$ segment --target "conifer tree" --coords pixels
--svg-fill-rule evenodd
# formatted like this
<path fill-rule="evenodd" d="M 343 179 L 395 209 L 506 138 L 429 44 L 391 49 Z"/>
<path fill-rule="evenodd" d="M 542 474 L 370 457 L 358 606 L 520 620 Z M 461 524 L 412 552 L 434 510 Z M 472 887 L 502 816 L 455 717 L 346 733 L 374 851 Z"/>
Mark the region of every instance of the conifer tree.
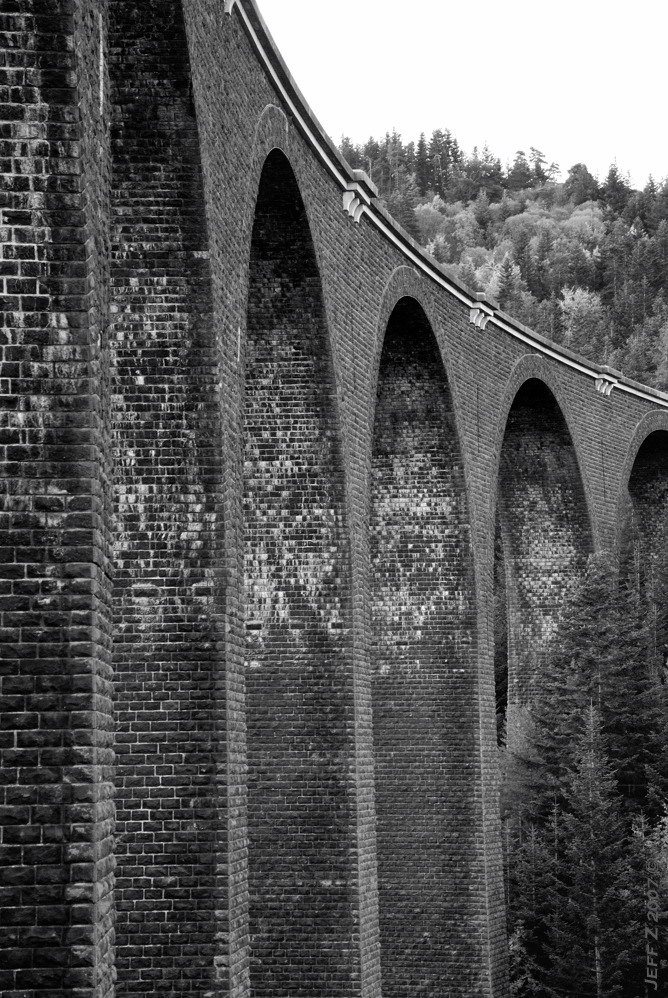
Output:
<path fill-rule="evenodd" d="M 427 145 L 424 132 L 422 132 L 418 141 L 415 158 L 415 177 L 418 190 L 421 197 L 425 197 L 429 186 L 429 163 L 428 158 Z"/>
<path fill-rule="evenodd" d="M 662 645 L 664 622 L 652 614 L 646 582 L 626 569 L 619 578 L 615 566 L 606 558 L 592 557 L 581 583 L 564 615 L 529 712 L 522 720 L 523 739 L 509 738 L 518 751 L 506 750 L 503 796 L 509 828 L 508 868 L 510 935 L 524 970 L 517 968 L 517 994 L 621 996 L 636 995 L 644 957 L 643 919 L 644 864 L 639 824 L 651 835 L 665 812 L 668 732 L 665 689 L 657 663 L 663 661 Z M 663 586 L 668 593 L 668 552 L 665 567 L 653 566 L 651 595 L 663 606 Z M 658 639 L 652 644 L 652 617 Z"/>
<path fill-rule="evenodd" d="M 558 856 L 549 835 L 549 826 L 541 827 L 531 823 L 521 823 L 517 828 L 506 822 L 507 834 L 514 836 L 508 864 L 507 897 L 510 930 L 509 935 L 511 993 L 519 998 L 545 994 L 541 981 L 545 981 L 548 965 L 548 926 L 556 901 L 555 887 Z"/>
<path fill-rule="evenodd" d="M 620 807 L 613 770 L 607 757 L 598 709 L 592 703 L 584 719 L 583 729 L 576 745 L 575 764 L 565 782 L 556 883 L 557 903 L 550 916 L 549 925 L 547 983 L 552 992 L 609 998 L 628 995 L 630 985 L 641 978 L 643 949 L 639 944 L 643 938 L 642 917 L 642 890 L 633 890 L 634 870 L 629 866 L 630 840 Z"/>

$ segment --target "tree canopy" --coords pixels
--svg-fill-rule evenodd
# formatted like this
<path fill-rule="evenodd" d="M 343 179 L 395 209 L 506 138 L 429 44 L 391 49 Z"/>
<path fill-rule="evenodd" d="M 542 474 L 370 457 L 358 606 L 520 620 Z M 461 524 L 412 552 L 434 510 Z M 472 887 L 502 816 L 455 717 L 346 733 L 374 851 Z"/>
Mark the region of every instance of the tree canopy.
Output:
<path fill-rule="evenodd" d="M 668 389 L 668 179 L 658 184 L 650 177 L 643 190 L 634 190 L 615 163 L 600 183 L 581 162 L 572 165 L 561 183 L 559 167 L 534 146 L 516 152 L 513 163 L 504 166 L 486 145 L 466 154 L 448 129 L 439 129 L 406 144 L 397 132 L 356 145 L 344 136 L 340 149 L 353 167 L 368 171 L 389 211 L 450 273 L 477 291 L 484 291 L 496 298 L 505 310 L 540 333 L 597 362 L 619 369 L 632 378 L 663 390 Z"/>

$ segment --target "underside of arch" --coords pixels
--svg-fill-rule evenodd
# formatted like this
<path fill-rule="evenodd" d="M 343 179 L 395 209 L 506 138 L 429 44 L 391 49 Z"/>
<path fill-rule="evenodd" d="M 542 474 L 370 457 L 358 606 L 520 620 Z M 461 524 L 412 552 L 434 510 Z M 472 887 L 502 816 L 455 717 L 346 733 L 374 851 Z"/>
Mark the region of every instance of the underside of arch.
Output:
<path fill-rule="evenodd" d="M 507 633 L 507 649 L 496 648 L 497 700 L 504 699 L 498 685 L 507 658 L 507 701 L 510 706 L 527 705 L 540 679 L 541 664 L 549 650 L 562 609 L 572 594 L 593 548 L 588 510 L 574 445 L 566 422 L 554 396 L 543 382 L 532 377 L 518 390 L 508 416 L 501 454 L 497 497 L 496 580 L 497 603 L 503 602 L 506 608 L 497 607 L 497 630 L 500 637 Z"/>
<path fill-rule="evenodd" d="M 413 298 L 402 298 L 390 316 L 380 363 L 373 443 L 371 495 L 371 540 L 372 688 L 377 824 L 382 987 L 385 997 L 421 994 L 468 993 L 478 939 L 469 922 L 471 897 L 469 878 L 473 824 L 472 758 L 476 717 L 473 688 L 475 630 L 469 530 L 463 471 L 450 392 L 435 338 L 423 311 Z"/>
<path fill-rule="evenodd" d="M 668 601 L 668 430 L 660 429 L 649 433 L 637 452 L 628 482 L 628 491 L 622 511 L 621 550 L 621 572 L 638 586 L 644 598 L 653 609 L 648 618 L 654 621 L 654 644 L 657 654 L 657 661 L 662 661 L 664 669 L 668 663 L 668 614 L 666 608 Z"/>
<path fill-rule="evenodd" d="M 251 994 L 287 998 L 350 995 L 353 959 L 350 817 L 347 792 L 351 713 L 351 655 L 349 557 L 344 517 L 344 488 L 332 371 L 320 281 L 305 209 L 291 167 L 283 154 L 275 150 L 268 156 L 261 178 L 252 237 L 248 299 L 244 419 L 244 530 Z"/>

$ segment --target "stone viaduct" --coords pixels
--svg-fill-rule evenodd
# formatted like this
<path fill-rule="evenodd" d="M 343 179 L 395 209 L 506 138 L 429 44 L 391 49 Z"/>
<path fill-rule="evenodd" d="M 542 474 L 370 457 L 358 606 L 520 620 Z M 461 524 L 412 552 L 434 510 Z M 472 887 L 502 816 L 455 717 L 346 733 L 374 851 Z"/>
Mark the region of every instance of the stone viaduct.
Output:
<path fill-rule="evenodd" d="M 0 517 L 1 838 L 0 991 L 13 998 L 178 995 L 290 998 L 502 998 L 508 991 L 498 792 L 493 643 L 494 551 L 500 549 L 507 591 L 511 702 L 517 702 L 539 664 L 560 607 L 591 552 L 616 549 L 621 520 L 632 515 L 649 550 L 666 493 L 668 398 L 556 347 L 445 274 L 380 207 L 368 177 L 347 167 L 297 89 L 251 0 L 3 0 L 0 22 L 2 310 L 0 387 L 2 478 Z"/>

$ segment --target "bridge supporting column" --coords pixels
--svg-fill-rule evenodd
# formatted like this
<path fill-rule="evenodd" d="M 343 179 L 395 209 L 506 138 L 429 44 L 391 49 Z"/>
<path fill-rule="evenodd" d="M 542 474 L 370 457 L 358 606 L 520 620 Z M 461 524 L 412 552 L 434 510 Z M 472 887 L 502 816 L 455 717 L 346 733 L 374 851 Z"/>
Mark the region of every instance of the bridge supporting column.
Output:
<path fill-rule="evenodd" d="M 110 602 L 111 585 L 108 313 L 108 218 L 109 162 L 105 66 L 107 4 L 88 0 L 19 0 L 3 4 L 0 42 L 2 165 L 0 340 L 0 882 L 0 990 L 1 994 L 109 998 L 113 992 L 113 741 Z"/>
<path fill-rule="evenodd" d="M 228 985 L 217 979 L 217 956 L 226 956 L 225 865 L 222 847 L 225 795 L 219 791 L 216 774 L 225 770 L 225 712 L 219 692 L 225 686 L 218 625 L 221 562 L 220 469 L 223 448 L 204 197 L 187 43 L 180 0 L 118 0 L 110 5 L 110 60 L 113 107 L 112 275 L 115 502 L 114 672 L 116 737 L 117 995 L 205 994 Z"/>

